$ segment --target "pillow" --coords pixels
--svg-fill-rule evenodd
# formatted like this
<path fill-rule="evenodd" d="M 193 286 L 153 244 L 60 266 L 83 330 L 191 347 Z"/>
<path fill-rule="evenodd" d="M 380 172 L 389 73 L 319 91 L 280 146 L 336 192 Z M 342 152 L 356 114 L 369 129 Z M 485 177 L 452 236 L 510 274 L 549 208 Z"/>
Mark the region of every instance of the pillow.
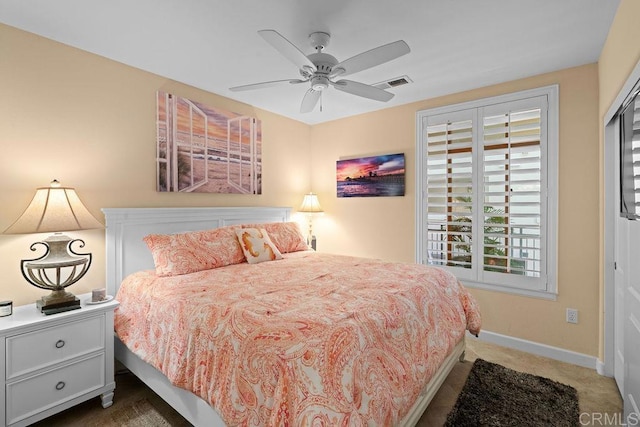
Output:
<path fill-rule="evenodd" d="M 271 240 L 265 229 L 249 228 L 236 229 L 236 235 L 246 259 L 248 263 L 253 264 L 262 262 L 282 259 L 282 255 L 281 253 Z"/>
<path fill-rule="evenodd" d="M 210 230 L 190 232 L 180 234 L 162 235 L 152 234 L 142 238 L 152 252 L 157 276 L 175 276 L 244 262 L 244 255 L 236 237 L 235 230 L 239 227 L 229 226 Z"/>
<path fill-rule="evenodd" d="M 298 251 L 308 250 L 309 248 L 300 230 L 299 225 L 295 222 L 276 222 L 272 223 L 245 225 L 241 226 L 244 228 L 252 228 L 265 229 L 270 237 L 272 241 L 281 253 L 286 253 Z"/>

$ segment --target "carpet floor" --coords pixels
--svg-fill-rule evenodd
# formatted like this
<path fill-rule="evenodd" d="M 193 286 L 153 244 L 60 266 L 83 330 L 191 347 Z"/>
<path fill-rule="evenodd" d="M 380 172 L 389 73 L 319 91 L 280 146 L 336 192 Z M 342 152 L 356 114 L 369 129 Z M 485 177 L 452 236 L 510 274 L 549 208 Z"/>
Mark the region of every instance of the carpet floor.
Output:
<path fill-rule="evenodd" d="M 479 358 L 501 365 L 514 370 L 544 377 L 573 387 L 578 391 L 580 413 L 617 415 L 622 409 L 622 401 L 613 379 L 598 375 L 594 370 L 573 365 L 499 346 L 470 338 L 467 342 L 466 360 L 456 364 L 418 423 L 420 427 L 436 427 L 443 426 L 465 383 L 474 361 Z M 90 400 L 35 424 L 36 427 L 84 427 L 88 426 L 113 427 L 153 427 L 158 426 L 187 427 L 191 425 L 132 374 L 121 371 L 116 377 L 117 388 L 115 392 L 114 403 L 110 408 L 103 409 L 98 398 Z M 597 420 L 597 417 L 585 417 L 581 420 Z"/>

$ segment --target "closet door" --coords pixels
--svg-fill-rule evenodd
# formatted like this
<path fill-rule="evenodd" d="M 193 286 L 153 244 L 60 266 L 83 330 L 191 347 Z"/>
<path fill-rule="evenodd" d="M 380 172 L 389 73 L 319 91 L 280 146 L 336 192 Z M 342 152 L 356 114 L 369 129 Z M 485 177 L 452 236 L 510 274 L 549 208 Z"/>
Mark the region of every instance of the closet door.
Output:
<path fill-rule="evenodd" d="M 626 425 L 640 421 L 640 338 L 640 132 L 640 95 L 636 94 L 625 107 L 620 114 L 619 170 L 618 179 L 620 183 L 620 209 L 621 215 L 616 221 L 616 306 L 615 327 L 617 352 L 622 351 L 622 357 L 616 357 L 616 368 L 614 373 L 623 396 Z M 619 359 L 622 359 L 623 367 L 622 380 L 620 380 Z M 622 344 L 618 341 L 622 337 Z"/>
<path fill-rule="evenodd" d="M 640 221 L 628 221 L 628 263 L 627 286 L 625 291 L 624 326 L 624 360 L 625 364 L 624 381 L 624 402 L 626 419 L 629 420 L 628 425 L 633 421 L 640 422 L 640 350 L 640 303 Z"/>

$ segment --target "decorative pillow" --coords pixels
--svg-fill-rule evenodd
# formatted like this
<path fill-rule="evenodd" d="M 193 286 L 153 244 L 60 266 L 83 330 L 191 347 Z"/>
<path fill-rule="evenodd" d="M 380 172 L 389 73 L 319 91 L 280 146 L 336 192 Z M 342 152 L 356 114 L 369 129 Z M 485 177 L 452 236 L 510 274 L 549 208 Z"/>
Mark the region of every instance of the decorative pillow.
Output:
<path fill-rule="evenodd" d="M 236 229 L 237 237 L 245 257 L 248 263 L 253 264 L 262 262 L 282 259 L 282 255 L 281 253 L 271 240 L 265 229 L 249 228 Z"/>
<path fill-rule="evenodd" d="M 286 253 L 298 251 L 308 250 L 309 248 L 300 230 L 299 225 L 295 222 L 276 222 L 272 223 L 245 225 L 241 226 L 244 228 L 252 228 L 265 229 L 275 245 L 281 253 Z"/>
<path fill-rule="evenodd" d="M 143 239 L 151 251 L 158 276 L 173 276 L 211 269 L 244 262 L 244 255 L 235 233 L 237 226 L 229 226 L 210 230 L 190 232 L 180 234 L 160 235 L 154 234 L 146 236 Z"/>

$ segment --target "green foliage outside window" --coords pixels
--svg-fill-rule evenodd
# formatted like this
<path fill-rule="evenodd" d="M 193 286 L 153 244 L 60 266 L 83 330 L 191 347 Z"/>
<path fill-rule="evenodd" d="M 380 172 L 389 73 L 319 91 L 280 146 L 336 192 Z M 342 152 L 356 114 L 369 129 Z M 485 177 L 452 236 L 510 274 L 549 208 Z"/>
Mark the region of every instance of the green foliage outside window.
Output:
<path fill-rule="evenodd" d="M 492 236 L 492 234 L 501 234 L 506 235 L 508 225 L 506 216 L 504 211 L 485 204 L 484 209 L 485 217 L 484 236 L 484 271 L 507 272 L 514 274 L 524 274 L 524 261 L 511 259 L 507 271 L 507 253 L 505 249 L 498 247 L 499 245 L 506 246 L 499 237 Z M 448 235 L 449 242 L 455 243 L 455 247 L 460 251 L 468 253 L 468 255 L 457 255 L 450 260 L 465 263 L 465 268 L 471 268 L 471 237 L 464 238 L 466 235 L 471 236 L 472 228 L 472 220 L 470 216 L 460 216 L 455 218 L 455 222 L 465 224 L 456 224 L 448 226 L 448 231 L 454 233 Z M 471 197 L 464 197 L 460 196 L 455 199 L 462 203 L 466 203 L 471 204 Z M 456 263 L 449 263 L 450 266 L 460 266 Z"/>

